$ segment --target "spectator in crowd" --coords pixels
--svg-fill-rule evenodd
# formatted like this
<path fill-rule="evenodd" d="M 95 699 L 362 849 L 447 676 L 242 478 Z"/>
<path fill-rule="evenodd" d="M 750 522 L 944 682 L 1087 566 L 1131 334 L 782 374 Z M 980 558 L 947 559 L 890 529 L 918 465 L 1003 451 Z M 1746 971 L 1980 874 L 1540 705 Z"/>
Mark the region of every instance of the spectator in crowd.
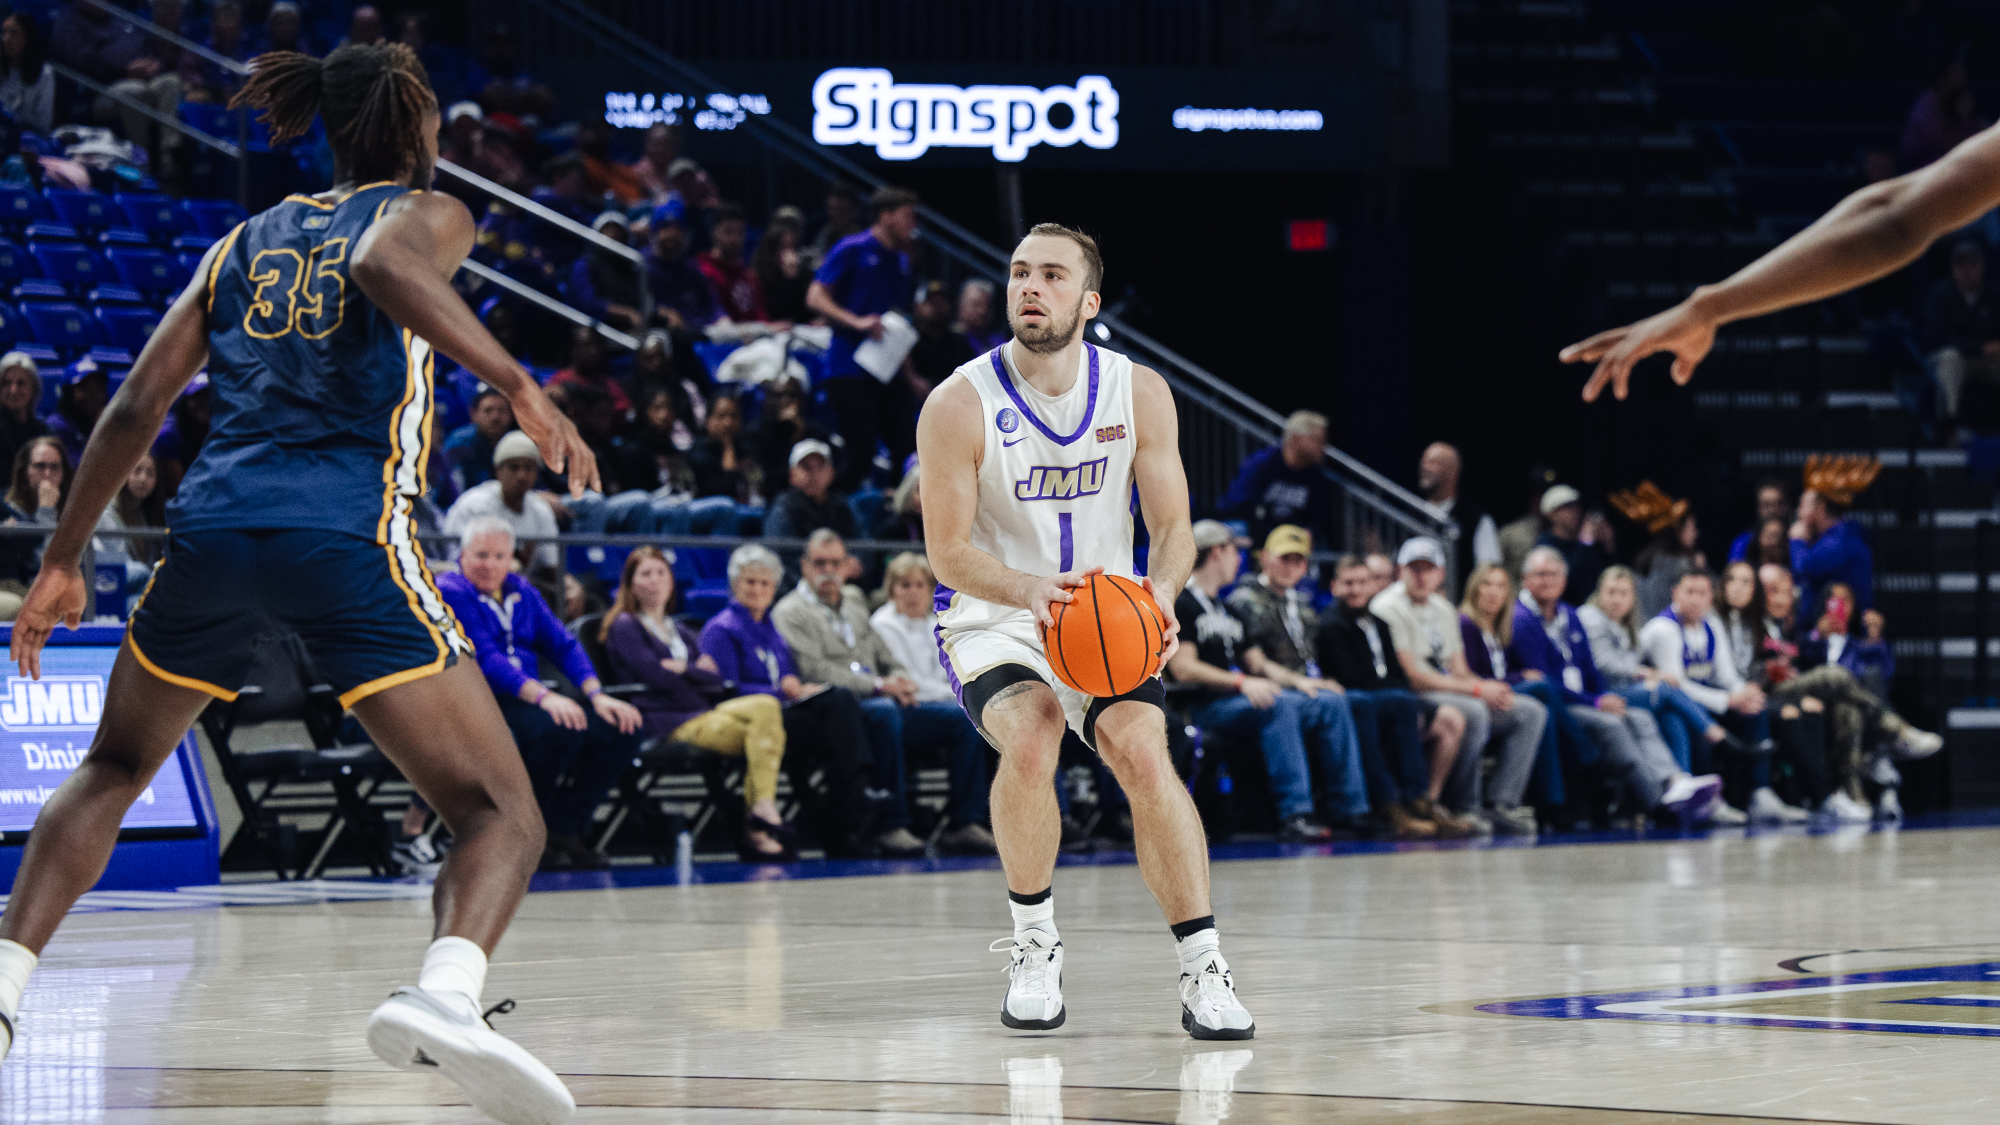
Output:
<path fill-rule="evenodd" d="M 812 280 L 812 271 L 806 266 L 801 250 L 804 237 L 804 220 L 798 208 L 782 205 L 774 211 L 752 258 L 752 267 L 764 297 L 766 311 L 772 320 L 794 324 L 802 323 L 813 318 L 805 300 Z"/>
<path fill-rule="evenodd" d="M 882 538 L 907 538 L 921 543 L 924 539 L 920 465 L 913 465 L 905 473 L 891 499 L 889 518 L 877 535 Z"/>
<path fill-rule="evenodd" d="M 17 452 L 31 439 L 49 433 L 49 428 L 36 411 L 43 391 L 38 366 L 33 358 L 24 352 L 12 351 L 0 357 L 0 464 L 12 465 Z"/>
<path fill-rule="evenodd" d="M 129 530 L 164 527 L 165 498 L 160 487 L 158 465 L 152 454 L 144 452 L 100 519 L 98 527 L 109 530 Z M 126 593 L 144 590 L 152 574 L 152 565 L 161 558 L 161 540 L 147 538 L 93 537 L 93 550 L 99 565 L 124 562 L 127 572 Z"/>
<path fill-rule="evenodd" d="M 1504 681 L 1474 678 L 1466 661 L 1456 610 L 1440 593 L 1446 562 L 1441 545 L 1429 537 L 1414 537 L 1399 548 L 1400 581 L 1374 598 L 1370 612 L 1390 625 L 1398 656 L 1412 685 L 1430 701 L 1460 712 L 1467 732 L 1443 793 L 1453 812 L 1476 817 L 1476 823 L 1508 832 L 1533 821 L 1533 813 L 1522 810 L 1522 799 L 1536 760 L 1548 712 L 1538 700 L 1516 695 Z M 1497 757 L 1489 794 L 1485 792 L 1483 754 L 1491 750 Z"/>
<path fill-rule="evenodd" d="M 1499 563 L 1478 563 L 1467 579 L 1459 620 L 1462 647 L 1471 673 L 1477 678 L 1504 680 L 1517 692 L 1540 701 L 1552 717 L 1545 725 L 1527 795 L 1533 798 L 1535 810 L 1545 819 L 1558 820 L 1569 799 L 1563 746 L 1569 747 L 1568 761 L 1577 768 L 1596 764 L 1600 756 L 1596 746 L 1567 714 L 1558 687 L 1540 675 L 1530 676 L 1513 654 L 1516 601 L 1513 582 Z"/>
<path fill-rule="evenodd" d="M 447 512 L 444 527 L 445 534 L 462 537 L 475 520 L 485 517 L 497 518 L 510 529 L 515 540 L 542 540 L 530 553 L 534 569 L 550 571 L 560 568 L 560 552 L 553 539 L 560 533 L 556 515 L 548 499 L 532 490 L 543 463 L 534 442 L 518 429 L 505 434 L 495 446 L 493 457 L 493 478 L 464 491 Z"/>
<path fill-rule="evenodd" d="M 933 386 L 949 377 L 959 366 L 973 358 L 975 354 L 964 335 L 953 331 L 951 305 L 944 282 L 934 280 L 923 283 L 914 307 L 912 321 L 918 332 L 918 340 L 911 353 L 911 362 L 917 375 Z"/>
<path fill-rule="evenodd" d="M 16 453 L 5 503 L 4 524 L 11 526 L 43 526 L 53 528 L 65 503 L 74 472 L 63 443 L 58 437 L 45 435 L 33 438 Z M 21 600 L 39 569 L 43 539 L 24 537 L 0 539 L 0 598 L 0 619 L 11 620 L 20 610 Z"/>
<path fill-rule="evenodd" d="M 255 54 L 270 51 L 291 51 L 311 55 L 315 54 L 312 45 L 304 32 L 304 21 L 299 4 L 291 0 L 276 0 L 267 11 L 261 42 Z"/>
<path fill-rule="evenodd" d="M 674 404 L 674 440 L 677 447 L 691 450 L 698 433 L 706 424 L 707 404 L 701 387 L 694 381 L 682 375 L 675 365 L 672 333 L 655 327 L 646 333 L 633 360 L 630 373 L 630 384 L 636 399 L 643 399 L 653 388 L 664 388 L 672 392 Z"/>
<path fill-rule="evenodd" d="M 642 683 L 647 689 L 632 701 L 643 717 L 645 733 L 744 760 L 745 829 L 741 849 L 744 861 L 794 859 L 793 834 L 776 803 L 777 781 L 786 746 L 781 703 L 776 696 L 758 693 L 736 696 L 719 674 L 715 659 L 701 652 L 696 632 L 669 616 L 676 585 L 667 557 L 656 547 L 640 546 L 627 555 L 616 600 L 603 619 L 599 638 L 605 647 L 609 673 L 621 683 Z"/>
<path fill-rule="evenodd" d="M 826 219 L 808 248 L 811 265 L 816 270 L 838 243 L 865 230 L 863 199 L 858 186 L 844 180 L 836 179 L 829 182 L 825 203 Z"/>
<path fill-rule="evenodd" d="M 1584 515 L 1579 492 L 1568 485 L 1557 485 L 1544 494 L 1540 509 L 1548 524 L 1536 541 L 1536 545 L 1549 547 L 1561 556 L 1565 564 L 1569 584 L 1562 599 L 1572 605 L 1581 604 L 1595 588 L 1598 576 L 1612 561 L 1607 552 L 1581 536 Z"/>
<path fill-rule="evenodd" d="M 516 191 L 532 190 L 531 178 L 512 137 L 504 130 L 486 121 L 484 113 L 477 102 L 468 100 L 453 103 L 446 112 L 446 135 L 441 147 L 442 155 L 468 170 Z"/>
<path fill-rule="evenodd" d="M 878 440 L 888 446 L 891 465 L 899 468 L 914 450 L 914 398 L 927 391 L 907 357 L 899 376 L 883 382 L 861 367 L 854 357 L 863 341 L 882 337 L 884 314 L 909 311 L 914 290 L 910 251 L 918 230 L 918 196 L 901 188 L 883 187 L 870 198 L 874 225 L 835 244 L 817 270 L 806 300 L 810 310 L 833 323 L 834 335 L 825 387 L 846 451 L 839 482 L 844 490 L 859 491 L 872 469 Z"/>
<path fill-rule="evenodd" d="M 603 194 L 591 189 L 581 156 L 571 153 L 551 159 L 543 168 L 544 185 L 535 188 L 529 193 L 532 200 L 580 225 L 588 225 L 603 208 Z M 536 222 L 529 227 L 532 243 L 549 262 L 559 270 L 565 270 L 582 249 L 581 241 L 552 226 Z"/>
<path fill-rule="evenodd" d="M 721 315 L 708 281 L 698 264 L 688 254 L 690 237 L 686 207 L 677 197 L 655 207 L 650 220 L 650 245 L 648 255 L 648 281 L 655 304 L 654 320 L 678 334 L 698 333 Z"/>
<path fill-rule="evenodd" d="M 590 387 L 607 397 L 616 416 L 615 429 L 622 429 L 632 413 L 632 401 L 623 384 L 611 374 L 603 339 L 594 326 L 578 325 L 570 330 L 570 365 L 559 370 L 548 382 L 551 387 Z"/>
<path fill-rule="evenodd" d="M 1699 530 L 1687 500 L 1674 501 L 1649 481 L 1642 481 L 1636 490 L 1611 494 L 1610 501 L 1628 518 L 1645 527 L 1652 537 L 1634 559 L 1639 615 L 1648 620 L 1666 609 L 1682 574 L 1706 570 L 1706 560 L 1698 545 Z"/>
<path fill-rule="evenodd" d="M 721 204 L 719 192 L 711 178 L 698 162 L 683 155 L 674 161 L 668 171 L 669 182 L 686 207 L 692 235 L 696 242 L 693 249 L 706 250 L 706 240 L 713 228 L 716 210 Z"/>
<path fill-rule="evenodd" d="M 470 410 L 470 420 L 450 433 L 444 444 L 444 452 L 454 488 L 460 494 L 493 478 L 495 453 L 501 439 L 515 428 L 510 404 L 504 394 L 485 386 L 475 394 Z"/>
<path fill-rule="evenodd" d="M 618 478 L 625 487 L 644 490 L 653 494 L 656 501 L 665 500 L 683 504 L 696 496 L 696 474 L 685 448 L 692 448 L 693 438 L 679 418 L 675 389 L 667 386 L 654 385 L 642 393 L 635 427 L 617 444 Z"/>
<path fill-rule="evenodd" d="M 656 207 L 675 195 L 668 178 L 669 170 L 680 155 L 680 131 L 677 125 L 660 122 L 649 127 L 644 140 L 641 159 L 629 167 L 644 192 L 644 202 Z"/>
<path fill-rule="evenodd" d="M 24 128 L 46 134 L 54 127 L 54 72 L 44 65 L 44 53 L 39 33 L 32 19 L 25 13 L 15 12 L 0 22 L 0 108 Z"/>
<path fill-rule="evenodd" d="M 1546 523 L 1541 510 L 1541 501 L 1557 483 L 1555 470 L 1545 465 L 1536 467 L 1529 472 L 1526 510 L 1521 516 L 1501 527 L 1497 535 L 1502 557 L 1502 564 L 1512 578 L 1518 581 L 1526 555 L 1536 543 Z"/>
<path fill-rule="evenodd" d="M 63 440 L 64 447 L 71 452 L 73 466 L 87 442 L 109 399 L 109 377 L 90 359 L 86 356 L 70 367 L 59 395 L 56 412 L 48 418 L 49 433 Z"/>
<path fill-rule="evenodd" d="M 1668 811 L 1687 824 L 1707 820 L 1709 810 L 1720 801 L 1722 779 L 1718 774 L 1693 775 L 1679 767 L 1650 712 L 1629 706 L 1623 695 L 1612 690 L 1597 671 L 1586 630 L 1572 607 L 1561 600 L 1568 581 L 1560 551 L 1538 546 L 1525 560 L 1523 597 L 1514 612 L 1514 657 L 1524 677 L 1544 679 L 1557 693 L 1566 716 L 1601 753 L 1607 775 L 1622 786 L 1632 799 L 1630 807 L 1644 813 Z"/>
<path fill-rule="evenodd" d="M 1393 559 L 1387 555 L 1378 551 L 1367 553 L 1363 558 L 1368 571 L 1371 585 L 1369 600 L 1390 587 L 1397 580 L 1397 568 Z"/>
<path fill-rule="evenodd" d="M 1247 521 L 1253 542 L 1261 542 L 1276 526 L 1288 524 L 1302 527 L 1323 545 L 1334 542 L 1336 527 L 1336 488 L 1323 466 L 1327 445 L 1327 419 L 1321 414 L 1301 409 L 1287 417 L 1281 444 L 1248 456 L 1217 507 L 1224 518 Z"/>
<path fill-rule="evenodd" d="M 1986 246 L 1976 238 L 1965 238 L 1952 249 L 1950 277 L 1937 281 L 1922 310 L 1920 339 L 1926 353 L 1926 363 L 1938 390 L 1939 419 L 1949 424 L 1958 420 L 1963 389 L 1970 378 L 1989 386 L 2000 384 L 2000 300 L 1985 286 Z"/>
<path fill-rule="evenodd" d="M 460 532 L 459 572 L 440 574 L 436 585 L 473 645 L 480 666 L 520 750 L 548 831 L 542 870 L 609 867 L 608 860 L 584 840 L 596 810 L 631 762 L 643 717 L 635 707 L 606 694 L 584 650 L 536 590 L 511 569 L 516 539 L 508 522 L 488 516 L 469 521 Z M 541 657 L 554 661 L 589 702 L 588 709 L 539 681 Z"/>
<path fill-rule="evenodd" d="M 160 58 L 148 50 L 148 38 L 136 25 L 112 17 L 105 9 L 86 3 L 74 2 L 64 5 L 53 21 L 51 38 L 52 56 L 108 87 L 111 92 L 168 115 L 174 115 L 184 90 L 180 73 L 162 67 Z M 120 123 L 128 140 L 151 151 L 153 121 L 138 109 L 122 105 L 108 94 L 99 94 L 91 105 L 94 117 L 103 124 Z M 176 23 L 179 19 L 178 0 L 165 0 Z"/>
<path fill-rule="evenodd" d="M 822 528 L 829 529 L 844 538 L 858 538 L 853 512 L 844 494 L 835 490 L 830 448 L 825 442 L 808 439 L 793 445 L 788 457 L 789 487 L 773 501 L 765 519 L 764 532 L 769 537 L 801 539 Z"/>
<path fill-rule="evenodd" d="M 553 94 L 547 85 L 537 81 L 519 67 L 517 43 L 508 27 L 491 27 L 485 38 L 479 61 L 467 69 L 467 86 L 489 114 L 504 113 L 514 115 L 533 127 L 549 116 L 554 106 Z"/>
<path fill-rule="evenodd" d="M 875 804 L 887 801 L 887 794 L 871 791 L 869 784 L 873 761 L 869 737 L 856 696 L 841 686 L 802 681 L 790 647 L 769 615 L 784 570 L 775 554 L 759 544 L 747 544 L 733 551 L 727 569 L 731 602 L 701 629 L 700 650 L 715 662 L 719 676 L 737 684 L 738 693 L 772 695 L 784 703 L 788 753 L 785 760 L 796 793 L 812 796 L 818 792 L 810 783 L 815 772 L 824 772 L 827 793 L 817 800 L 817 818 L 830 854 L 878 855 L 872 832 Z"/>
<path fill-rule="evenodd" d="M 997 314 L 998 294 L 994 282 L 983 278 L 970 278 L 961 285 L 957 299 L 956 318 L 951 331 L 962 336 L 972 355 L 983 354 L 1006 343 L 1013 334 Z"/>
<path fill-rule="evenodd" d="M 1662 680 L 1657 670 L 1644 666 L 1638 641 L 1640 621 L 1637 616 L 1635 575 L 1628 567 L 1614 566 L 1606 569 L 1592 598 L 1576 612 L 1591 643 L 1592 655 L 1606 684 L 1623 696 L 1629 705 L 1650 712 L 1680 771 L 1691 772 L 1698 757 L 1705 764 L 1713 761 L 1713 746 L 1737 741 L 1705 709 L 1672 684 Z M 1701 818 L 1713 824 L 1736 825 L 1748 821 L 1743 812 L 1717 801 L 1701 812 Z"/>
<path fill-rule="evenodd" d="M 994 851 L 992 836 L 985 826 L 989 784 L 986 742 L 956 700 L 920 699 L 918 686 L 888 644 L 874 630 L 865 593 L 847 582 L 853 563 L 839 534 L 822 528 L 811 533 L 804 557 L 802 582 L 776 604 L 771 616 L 792 650 L 802 677 L 846 688 L 860 698 L 872 748 L 875 786 L 891 795 L 876 825 L 876 843 L 886 855 L 921 855 L 925 841 L 910 831 L 907 758 L 921 753 L 942 758 L 951 777 L 951 793 L 946 810 L 951 826 L 938 842 L 951 850 Z M 927 659 L 938 662 L 934 641 Z"/>
<path fill-rule="evenodd" d="M 1939 67 L 1931 83 L 1915 100 L 1905 121 L 1899 148 L 1901 166 L 1906 172 L 1917 170 L 1937 161 L 1963 141 L 1985 129 L 1989 123 L 1977 113 L 1961 51 Z"/>
<path fill-rule="evenodd" d="M 363 4 L 355 6 L 350 16 L 348 33 L 337 46 L 344 46 L 352 44 L 369 45 L 380 43 L 386 38 L 385 25 L 378 9 L 371 4 Z"/>
<path fill-rule="evenodd" d="M 571 301 L 578 310 L 622 330 L 632 331 L 641 325 L 644 298 L 637 264 L 610 248 L 590 243 L 569 267 L 568 288 Z M 621 245 L 628 243 L 628 222 L 623 212 L 608 210 L 596 216 L 591 225 L 597 233 Z"/>
<path fill-rule="evenodd" d="M 1800 636 L 1796 585 L 1788 567 L 1776 564 L 1764 564 L 1757 569 L 1760 592 L 1765 604 L 1764 641 L 1759 645 L 1754 667 L 1758 670 L 1756 675 L 1746 674 L 1746 681 L 1767 688 L 1784 681 L 1797 672 L 1796 666 Z"/>
<path fill-rule="evenodd" d="M 785 378 L 767 385 L 759 420 L 751 435 L 765 480 L 784 480 L 789 476 L 791 451 L 802 441 L 813 440 L 830 443 L 831 435 L 809 417 L 806 394 L 802 385 L 795 378 Z"/>
<path fill-rule="evenodd" d="M 647 195 L 641 180 L 631 168 L 616 161 L 610 153 L 610 138 L 606 127 L 600 122 L 581 122 L 577 128 L 575 138 L 577 153 L 582 162 L 585 178 L 591 189 L 601 197 L 609 197 L 620 207 L 631 207 L 646 201 Z"/>
<path fill-rule="evenodd" d="M 738 398 L 726 393 L 718 393 L 709 406 L 704 436 L 696 441 L 689 455 L 696 473 L 698 496 L 727 496 L 744 505 L 763 506 L 772 480 L 766 476 L 750 442 L 742 434 L 743 409 Z"/>
<path fill-rule="evenodd" d="M 1873 556 L 1864 530 L 1847 515 L 1856 495 L 1867 488 L 1880 472 L 1880 462 L 1871 458 L 1819 456 L 1809 457 L 1805 471 L 1805 486 L 1790 533 L 1792 544 L 1792 572 L 1803 591 L 1802 612 L 1806 621 L 1818 618 L 1829 582 L 1844 582 L 1855 595 L 1854 608 L 1865 609 L 1873 607 Z"/>
<path fill-rule="evenodd" d="M 1187 708 L 1194 725 L 1218 734 L 1255 741 L 1261 749 L 1276 801 L 1281 843 L 1317 843 L 1332 838 L 1332 829 L 1316 811 L 1313 782 L 1330 795 L 1324 802 L 1342 823 L 1358 819 L 1368 813 L 1357 735 L 1345 700 L 1331 683 L 1292 672 L 1263 652 L 1247 604 L 1221 597 L 1221 590 L 1235 579 L 1241 561 L 1232 530 L 1218 521 L 1204 520 L 1194 524 L 1196 564 L 1174 607 L 1189 642 L 1178 647 L 1168 669 L 1175 681 L 1206 689 Z M 1265 586 L 1285 600 L 1278 631 L 1299 620 L 1289 587 Z M 1267 546 L 1266 580 L 1275 568 L 1284 572 L 1277 582 L 1303 574 L 1305 561 L 1275 563 Z M 1317 663 L 1307 632 L 1306 659 Z M 1256 612 L 1260 618 L 1269 617 L 1264 599 Z"/>
<path fill-rule="evenodd" d="M 207 37 L 204 44 L 209 50 L 230 60 L 245 61 L 250 57 L 241 4 L 236 0 L 218 0 L 210 8 Z M 192 77 L 189 88 L 184 95 L 188 100 L 213 104 L 226 104 L 241 85 L 243 76 L 220 64 L 200 57 L 191 57 Z"/>
<path fill-rule="evenodd" d="M 1689 570 L 1677 582 L 1669 609 L 1648 621 L 1640 630 L 1640 648 L 1660 676 L 1703 706 L 1744 745 L 1759 752 L 1752 758 L 1752 794 L 1747 810 L 1750 821 L 1768 823 L 1802 823 L 1810 816 L 1805 810 L 1785 803 L 1770 786 L 1771 754 L 1760 752 L 1771 743 L 1771 720 L 1763 690 L 1742 680 L 1725 634 L 1713 612 L 1715 582 L 1706 570 Z M 1819 756 L 1796 752 L 1786 754 L 1815 807 L 1828 795 L 1822 751 Z"/>
<path fill-rule="evenodd" d="M 1462 461 L 1458 450 L 1448 443 L 1434 442 L 1423 451 L 1418 468 L 1418 488 L 1427 502 L 1447 513 L 1459 530 L 1455 545 L 1455 572 L 1462 582 L 1478 564 L 1501 561 L 1497 527 L 1491 516 L 1482 509 L 1459 498 L 1459 485 Z"/>
<path fill-rule="evenodd" d="M 1729 562 L 1749 559 L 1755 565 L 1762 565 L 1762 561 L 1754 558 L 1761 544 L 1764 530 L 1771 521 L 1785 522 L 1793 510 L 1786 483 L 1781 478 L 1767 477 L 1758 483 L 1755 500 L 1756 520 L 1751 527 L 1733 540 L 1729 554 Z"/>
<path fill-rule="evenodd" d="M 1722 573 L 1722 596 L 1715 615 L 1722 626 L 1740 676 L 1747 683 L 1761 684 L 1757 663 L 1768 617 L 1763 591 L 1759 583 L 1756 566 L 1746 560 L 1730 563 Z"/>
<path fill-rule="evenodd" d="M 1333 589 L 1336 601 L 1322 617 L 1315 643 L 1322 672 L 1345 687 L 1357 734 L 1368 798 L 1378 825 L 1396 839 L 1428 839 L 1438 836 L 1438 822 L 1418 815 L 1417 808 L 1436 813 L 1437 791 L 1442 789 L 1442 772 L 1434 790 L 1423 747 L 1427 722 L 1446 745 L 1446 758 L 1454 761 L 1465 727 L 1459 712 L 1427 705 L 1413 692 L 1394 646 L 1391 628 L 1368 610 L 1368 603 L 1378 589 L 1365 559 L 1350 553 L 1336 562 Z"/>
<path fill-rule="evenodd" d="M 1789 528 L 1790 521 L 1786 518 L 1776 518 L 1763 521 L 1754 531 L 1756 537 L 1743 561 L 1751 563 L 1755 568 L 1772 563 L 1789 570 L 1791 559 Z"/>
<path fill-rule="evenodd" d="M 745 211 L 734 203 L 722 203 L 716 208 L 711 233 L 712 247 L 698 258 L 698 265 L 717 298 L 724 316 L 740 325 L 767 324 L 772 331 L 789 330 L 790 324 L 775 323 L 767 308 L 760 278 L 745 258 L 747 223 Z"/>

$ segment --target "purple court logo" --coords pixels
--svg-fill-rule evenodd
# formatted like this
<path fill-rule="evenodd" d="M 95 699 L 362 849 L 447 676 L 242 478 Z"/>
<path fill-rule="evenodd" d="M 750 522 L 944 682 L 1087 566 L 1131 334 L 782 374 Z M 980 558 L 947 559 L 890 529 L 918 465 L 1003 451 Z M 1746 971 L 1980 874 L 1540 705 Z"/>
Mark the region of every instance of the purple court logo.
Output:
<path fill-rule="evenodd" d="M 1001 410 L 996 417 L 996 425 L 1002 433 L 1011 434 L 1020 428 L 1020 417 L 1012 407 L 1006 407 Z"/>
<path fill-rule="evenodd" d="M 1031 467 L 1026 478 L 1016 481 L 1014 489 L 1016 499 L 1025 501 L 1074 499 L 1097 494 L 1102 491 L 1107 474 L 1108 458 L 1102 458 L 1074 467 Z"/>
<path fill-rule="evenodd" d="M 1425 1010 L 1441 1013 L 1536 1019 L 1583 1020 L 1609 1019 L 1664 1023 L 1925 1035 L 2000 1037 L 2000 961 L 1793 977 L 1736 984 L 1668 988 L 1620 993 L 1587 994 L 1435 1006 Z"/>

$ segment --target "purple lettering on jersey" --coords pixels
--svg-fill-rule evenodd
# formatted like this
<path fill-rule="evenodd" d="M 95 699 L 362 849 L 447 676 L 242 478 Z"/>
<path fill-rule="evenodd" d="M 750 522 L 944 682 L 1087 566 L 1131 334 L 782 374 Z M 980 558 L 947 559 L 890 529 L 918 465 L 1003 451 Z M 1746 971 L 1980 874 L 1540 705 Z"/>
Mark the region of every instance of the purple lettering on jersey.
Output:
<path fill-rule="evenodd" d="M 1066 511 L 1058 514 L 1059 538 L 1059 573 L 1068 573 L 1073 567 L 1074 557 L 1073 528 L 1073 514 Z"/>
<path fill-rule="evenodd" d="M 1035 466 L 1030 468 L 1026 477 L 1016 481 L 1014 488 L 1015 499 L 1023 501 L 1050 500 L 1071 500 L 1097 494 L 1103 489 L 1108 473 L 1108 456 L 1076 466 Z"/>

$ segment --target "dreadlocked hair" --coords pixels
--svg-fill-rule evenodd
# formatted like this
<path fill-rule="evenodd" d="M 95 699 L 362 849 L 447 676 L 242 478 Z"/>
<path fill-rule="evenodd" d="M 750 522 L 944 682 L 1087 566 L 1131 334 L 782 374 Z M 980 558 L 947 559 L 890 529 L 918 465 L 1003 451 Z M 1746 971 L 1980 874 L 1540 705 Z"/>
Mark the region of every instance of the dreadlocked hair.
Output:
<path fill-rule="evenodd" d="M 438 109 L 425 69 L 411 48 L 399 43 L 345 45 L 321 60 L 296 52 L 267 52 L 251 61 L 252 72 L 228 107 L 260 110 L 274 146 L 307 133 L 316 115 L 324 120 L 330 144 L 338 161 L 361 180 L 393 179 L 406 170 L 423 145 L 424 118 Z"/>

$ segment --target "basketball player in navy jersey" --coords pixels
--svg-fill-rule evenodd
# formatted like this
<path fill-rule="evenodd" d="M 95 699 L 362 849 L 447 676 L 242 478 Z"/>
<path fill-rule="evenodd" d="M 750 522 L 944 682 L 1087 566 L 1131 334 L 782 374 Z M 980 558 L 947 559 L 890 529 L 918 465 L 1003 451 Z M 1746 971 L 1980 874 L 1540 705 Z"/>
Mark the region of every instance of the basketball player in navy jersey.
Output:
<path fill-rule="evenodd" d="M 1177 644 L 1173 605 L 1190 573 L 1195 553 L 1173 395 L 1158 373 L 1083 340 L 1084 324 L 1098 313 L 1103 263 L 1094 239 L 1075 230 L 1045 223 L 1032 229 L 1013 254 L 1007 297 L 1013 340 L 961 366 L 927 399 L 918 428 L 926 539 L 937 578 L 939 656 L 968 716 L 1001 754 L 990 804 L 1008 889 L 1015 934 L 994 944 L 1011 952 L 1010 983 L 1001 1011 L 1002 1025 L 1019 1030 L 1053 1030 L 1068 1018 L 1061 994 L 1063 948 L 1054 919 L 1052 879 L 1061 836 L 1053 779 L 1066 724 L 1105 759 L 1130 799 L 1139 871 L 1165 914 L 1180 954 L 1181 1027 L 1197 1039 L 1249 1040 L 1255 1032 L 1221 954 L 1210 903 L 1206 840 L 1199 816 L 1168 755 L 1162 686 L 1157 677 L 1116 699 L 1094 698 L 1061 683 L 1049 668 L 1042 633 L 1052 625 L 1051 607 L 1096 573 L 1134 574 L 1132 498 L 1135 490 L 1150 534 L 1149 575 L 1139 580 L 1154 597 L 1166 628 L 1164 663 Z"/>
<path fill-rule="evenodd" d="M 124 814 L 211 699 L 235 699 L 249 672 L 253 637 L 294 631 L 375 741 L 452 829 L 456 843 L 435 884 L 436 933 L 416 986 L 398 989 L 368 1020 L 368 1043 L 390 1065 L 452 1077 L 477 1107 L 504 1122 L 539 1125 L 567 1120 L 575 1103 L 552 1071 L 483 1022 L 480 998 L 489 955 L 510 921 L 543 848 L 544 830 L 521 759 L 459 627 L 437 591 L 412 535 L 411 506 L 423 492 L 430 449 L 433 345 L 506 395 L 522 428 L 576 492 L 597 485 L 592 454 L 527 374 L 486 332 L 448 282 L 473 244 L 474 225 L 463 203 L 430 192 L 440 115 L 424 70 L 407 46 L 344 46 L 322 60 L 284 51 L 260 56 L 234 104 L 263 110 L 275 144 L 304 133 L 321 116 L 336 159 L 336 187 L 314 196 L 295 195 L 234 229 L 207 253 L 196 276 L 166 314 L 89 440 L 67 504 L 12 634 L 10 653 L 28 675 L 39 676 L 39 652 L 58 620 L 74 628 L 86 600 L 79 556 L 102 510 L 153 439 L 173 401 L 205 361 L 216 400 L 211 431 L 169 511 L 166 555 L 136 610 L 110 676 L 102 720 L 86 759 L 42 808 L 0 926 L 0 1026 L 10 1047 L 23 988 L 39 954 L 72 904 L 103 872 Z"/>
<path fill-rule="evenodd" d="M 1967 139 L 1939 161 L 1914 172 L 1862 188 L 1838 204 L 1821 219 L 1721 283 L 1700 287 L 1680 304 L 1637 323 L 1603 332 L 1561 350 L 1562 362 L 1596 364 L 1582 392 L 1586 401 L 1594 401 L 1608 384 L 1620 400 L 1627 396 L 1631 371 L 1638 361 L 1663 352 L 1674 356 L 1670 374 L 1677 383 L 1686 384 L 1713 345 L 1717 329 L 1726 324 L 1840 294 L 1891 273 L 1915 260 L 1937 239 L 1963 227 L 2000 204 L 2000 126 Z"/>

